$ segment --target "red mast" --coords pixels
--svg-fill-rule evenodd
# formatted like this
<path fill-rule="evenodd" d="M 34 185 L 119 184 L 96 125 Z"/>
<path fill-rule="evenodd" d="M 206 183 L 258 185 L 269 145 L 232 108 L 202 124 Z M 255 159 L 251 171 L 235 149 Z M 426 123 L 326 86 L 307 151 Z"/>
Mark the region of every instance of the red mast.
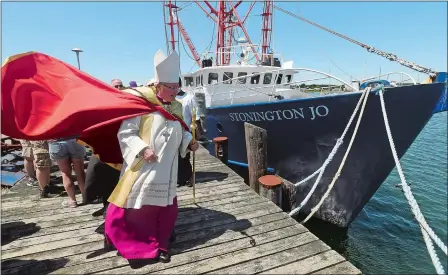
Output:
<path fill-rule="evenodd" d="M 263 20 L 262 35 L 262 58 L 264 62 L 267 59 L 268 49 L 270 46 L 272 31 L 272 19 L 273 5 L 273 1 L 265 0 L 264 5 L 262 16 Z"/>
<path fill-rule="evenodd" d="M 213 8 L 209 1 L 194 1 L 206 14 L 211 19 L 217 24 L 216 54 L 215 59 L 215 66 L 229 65 L 231 57 L 230 51 L 231 51 L 233 36 L 233 27 L 240 27 L 242 30 L 248 43 L 252 44 L 249 36 L 244 26 L 244 24 L 256 1 L 252 3 L 243 20 L 242 21 L 236 9 L 244 1 L 239 1 L 234 5 L 232 1 L 222 0 L 217 3 L 217 9 Z M 187 43 L 191 51 L 196 62 L 200 65 L 200 58 L 193 44 L 189 38 L 187 32 L 178 19 L 177 6 L 171 3 L 173 1 L 165 1 L 164 10 L 168 10 L 168 17 L 166 11 L 164 15 L 166 25 L 170 26 L 170 39 L 168 38 L 168 34 L 166 33 L 169 51 L 176 49 L 175 44 L 176 44 L 174 26 L 177 25 L 184 39 Z M 270 13 L 272 13 L 272 1 L 267 1 L 270 3 L 268 13 L 269 15 L 268 22 L 270 22 Z M 260 61 L 258 54 L 253 46 L 251 46 L 257 61 Z M 269 39 L 265 41 L 263 37 L 263 42 L 267 44 L 270 42 L 270 38 L 268 34 Z M 267 27 L 263 29 L 268 29 L 269 33 L 271 31 L 271 27 Z M 202 6 L 201 3 L 205 4 L 209 10 Z M 167 16 L 169 21 L 167 23 L 166 21 Z M 265 11 L 266 9 L 266 2 L 265 4 Z"/>
<path fill-rule="evenodd" d="M 176 24 L 174 21 L 173 15 L 174 9 L 177 9 L 177 6 L 170 1 L 166 1 L 164 5 L 164 16 L 165 24 L 169 26 L 170 30 L 170 39 L 169 41 L 167 36 L 167 39 L 169 44 L 168 45 L 167 53 L 170 54 L 172 50 L 173 51 L 176 50 L 176 42 L 179 42 L 175 40 L 175 34 L 174 25 Z M 167 23 L 166 20 L 166 16 L 168 16 L 169 21 Z M 166 25 L 165 27 L 165 34 L 166 32 Z"/>
<path fill-rule="evenodd" d="M 164 17 L 165 21 L 168 14 L 169 22 L 164 23 L 170 27 L 170 36 L 171 40 L 168 40 L 168 36 L 167 34 L 168 50 L 167 48 L 168 55 L 171 51 L 176 50 L 176 42 L 178 42 L 178 49 L 179 47 L 179 41 L 175 41 L 175 30 L 174 26 L 177 25 L 178 30 L 181 34 L 193 55 L 194 60 L 195 60 L 199 67 L 201 66 L 200 61 L 200 57 L 189 36 L 187 32 L 182 24 L 178 18 L 177 11 L 178 7 L 170 1 L 166 1 L 166 4 L 164 4 Z"/>

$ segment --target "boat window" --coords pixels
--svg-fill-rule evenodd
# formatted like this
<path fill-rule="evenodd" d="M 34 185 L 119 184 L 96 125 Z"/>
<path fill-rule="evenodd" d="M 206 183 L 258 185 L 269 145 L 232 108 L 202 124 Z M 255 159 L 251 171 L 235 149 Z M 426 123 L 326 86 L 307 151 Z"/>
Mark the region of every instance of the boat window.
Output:
<path fill-rule="evenodd" d="M 242 79 L 238 79 L 238 82 L 242 84 L 245 84 L 246 82 L 246 78 L 240 78 Z M 238 75 L 238 77 L 242 77 L 247 75 L 247 73 L 245 72 L 239 72 Z"/>
<path fill-rule="evenodd" d="M 218 73 L 209 73 L 208 80 L 208 84 L 210 84 L 217 83 L 218 81 Z"/>
<path fill-rule="evenodd" d="M 193 77 L 184 77 L 185 83 L 185 85 L 186 87 L 193 86 Z"/>
<path fill-rule="evenodd" d="M 251 84 L 258 84 L 260 80 L 260 74 L 256 73 L 258 72 L 253 72 L 253 74 L 258 74 L 251 77 Z"/>
<path fill-rule="evenodd" d="M 223 80 L 225 84 L 230 84 L 232 83 L 233 73 L 234 72 L 224 72 L 223 76 Z"/>
<path fill-rule="evenodd" d="M 271 82 L 272 77 L 272 73 L 265 73 L 264 76 L 263 80 L 263 84 L 270 84 Z"/>
<path fill-rule="evenodd" d="M 282 78 L 283 74 L 279 74 L 277 79 L 276 84 L 281 84 L 282 80 Z"/>
<path fill-rule="evenodd" d="M 203 86 L 203 74 L 202 76 L 201 74 L 200 79 L 201 86 Z"/>
<path fill-rule="evenodd" d="M 286 80 L 287 78 L 286 82 L 289 83 L 291 82 L 292 76 L 293 75 L 286 75 Z"/>

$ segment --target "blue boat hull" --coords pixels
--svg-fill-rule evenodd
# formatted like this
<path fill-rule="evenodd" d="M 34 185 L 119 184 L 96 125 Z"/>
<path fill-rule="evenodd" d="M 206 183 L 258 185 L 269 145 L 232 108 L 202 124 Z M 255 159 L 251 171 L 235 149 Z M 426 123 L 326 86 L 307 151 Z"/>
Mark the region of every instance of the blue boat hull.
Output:
<path fill-rule="evenodd" d="M 229 138 L 229 159 L 234 163 L 247 164 L 244 129 L 244 121 L 266 129 L 268 134 L 268 166 L 273 168 L 282 177 L 293 182 L 300 181 L 320 168 L 343 131 L 360 97 L 360 93 L 348 93 L 341 95 L 270 102 L 266 103 L 237 105 L 209 108 L 205 122 L 208 140 L 221 135 Z M 317 218 L 330 222 L 341 227 L 346 227 L 352 222 L 390 173 L 395 166 L 387 138 L 378 95 L 370 93 L 364 114 L 355 140 L 340 176 L 329 196 L 316 214 Z M 397 152 L 401 158 L 432 116 L 435 107 L 444 89 L 444 83 L 429 84 L 391 88 L 386 88 L 384 96 L 390 124 Z M 307 205 L 303 209 L 303 213 L 309 213 L 311 208 L 317 204 L 337 171 L 350 139 L 357 117 L 354 122 L 338 152 L 327 168 L 316 190 Z M 297 198 L 300 203 L 308 193 L 315 180 L 315 178 L 297 188 Z M 213 152 L 213 144 L 211 144 L 208 151 Z"/>
<path fill-rule="evenodd" d="M 445 72 L 439 72 L 436 76 L 435 82 L 441 83 L 445 83 L 445 87 L 444 91 L 439 100 L 434 110 L 434 113 L 442 112 L 447 111 L 447 102 L 448 90 L 447 77 L 447 73 Z"/>

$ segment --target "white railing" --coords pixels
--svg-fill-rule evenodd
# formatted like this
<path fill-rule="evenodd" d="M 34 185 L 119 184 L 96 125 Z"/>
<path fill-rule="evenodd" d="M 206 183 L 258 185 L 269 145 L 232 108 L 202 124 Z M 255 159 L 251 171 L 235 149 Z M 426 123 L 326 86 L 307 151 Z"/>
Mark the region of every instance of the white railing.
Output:
<path fill-rule="evenodd" d="M 231 100 L 230 104 L 233 104 L 235 98 L 245 98 L 243 97 L 236 97 L 244 92 L 254 91 L 258 94 L 270 97 L 266 100 L 270 101 L 277 96 L 282 96 L 282 94 L 286 92 L 296 91 L 296 89 L 292 89 L 291 85 L 309 82 L 312 81 L 328 79 L 333 79 L 349 88 L 350 90 L 355 92 L 359 90 L 351 86 L 351 84 L 337 77 L 325 72 L 307 68 L 277 68 L 279 69 L 268 70 L 228 79 L 196 87 L 190 87 L 194 92 L 205 89 L 208 94 L 211 98 L 211 102 L 216 102 L 226 100 Z M 325 76 L 316 78 L 303 79 L 287 82 L 286 74 L 291 75 L 291 79 L 293 79 L 293 75 L 297 74 L 302 71 L 303 71 Z M 256 76 L 260 76 L 259 82 L 263 81 L 260 75 L 269 73 L 274 74 L 271 80 L 271 84 L 250 84 L 250 78 Z M 284 72 L 285 72 L 281 83 L 277 84 L 278 76 Z M 229 95 L 229 97 L 223 98 L 216 98 L 216 96 Z M 278 91 L 279 88 L 286 88 L 286 91 Z M 225 91 L 219 91 L 221 87 L 225 87 Z M 249 94 L 245 97 L 253 97 L 254 95 Z M 236 83 L 233 85 L 228 85 L 229 82 Z M 332 86 L 339 86 L 337 85 L 329 85 Z M 244 79 L 246 81 L 240 81 Z"/>
<path fill-rule="evenodd" d="M 275 64 L 274 63 L 274 58 L 278 58 L 282 65 L 283 62 L 282 54 L 278 53 L 273 53 L 265 54 L 261 53 L 261 48 L 259 44 L 240 43 L 229 47 L 223 47 L 218 50 L 220 51 L 208 51 L 203 53 L 202 56 L 205 59 L 211 56 L 216 56 L 216 54 L 227 54 L 234 55 L 238 61 L 251 61 L 255 58 L 251 56 L 250 60 L 247 60 L 248 56 L 241 58 L 238 53 L 244 52 L 246 56 L 249 52 L 253 54 L 253 49 L 260 57 L 260 61 L 258 64 L 259 66 L 265 57 L 271 58 L 271 65 Z M 223 66 L 229 66 L 227 65 L 220 65 Z"/>
<path fill-rule="evenodd" d="M 396 83 L 401 83 L 408 80 L 411 80 L 415 86 L 417 84 L 415 80 L 412 76 L 407 73 L 403 72 L 390 72 L 388 73 L 382 74 L 375 76 L 369 77 L 365 79 L 361 80 L 361 82 L 364 82 L 385 76 L 389 76 L 394 74 L 405 75 L 409 78 L 405 80 L 402 80 L 399 82 Z"/>

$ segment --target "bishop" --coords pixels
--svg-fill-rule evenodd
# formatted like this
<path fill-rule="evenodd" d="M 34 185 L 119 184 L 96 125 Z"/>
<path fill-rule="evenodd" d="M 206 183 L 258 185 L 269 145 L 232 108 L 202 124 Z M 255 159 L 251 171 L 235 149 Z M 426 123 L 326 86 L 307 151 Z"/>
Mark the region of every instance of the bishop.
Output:
<path fill-rule="evenodd" d="M 198 146 L 182 119 L 182 105 L 174 99 L 179 91 L 178 79 L 180 75 L 178 54 L 174 51 L 167 57 L 159 50 L 154 57 L 155 85 L 151 87 L 135 87 L 130 92 L 162 107 L 159 111 L 125 120 L 121 125 L 118 134 L 119 141 L 124 160 L 119 182 L 110 197 L 105 222 L 105 237 L 108 244 L 114 246 L 123 257 L 129 260 L 131 266 L 145 264 L 148 259 L 170 262 L 170 255 L 168 249 L 170 235 L 173 230 L 178 210 L 176 194 L 178 166 L 178 157 L 184 157 L 188 152 L 197 150 Z"/>

